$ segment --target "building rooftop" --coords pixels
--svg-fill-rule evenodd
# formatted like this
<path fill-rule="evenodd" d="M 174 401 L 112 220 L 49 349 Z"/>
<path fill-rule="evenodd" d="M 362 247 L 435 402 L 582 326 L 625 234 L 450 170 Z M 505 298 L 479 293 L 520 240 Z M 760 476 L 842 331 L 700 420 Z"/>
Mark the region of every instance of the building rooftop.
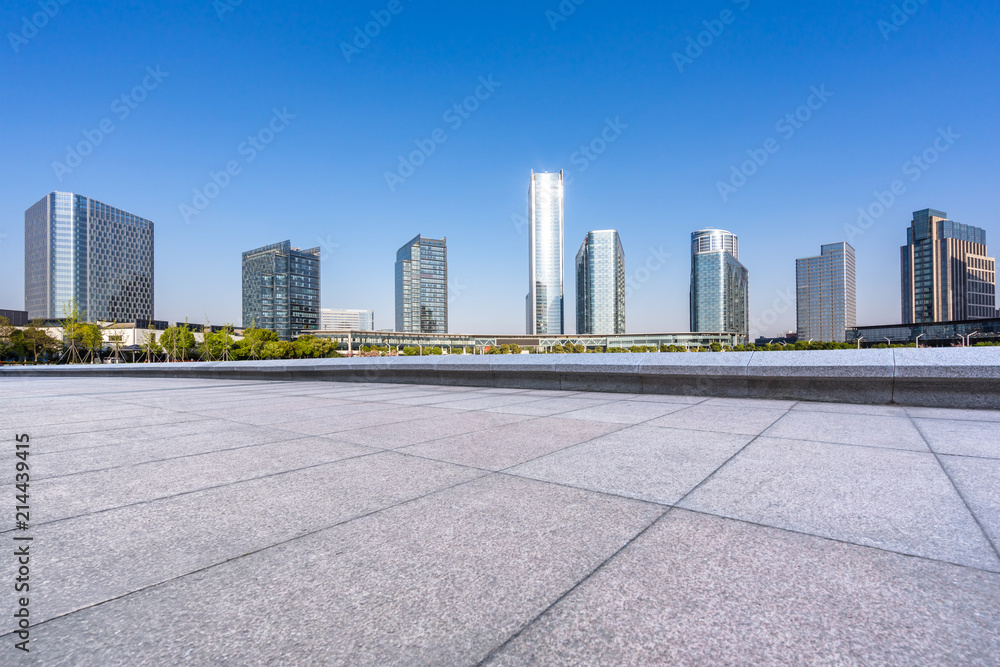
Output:
<path fill-rule="evenodd" d="M 217 380 L 189 378 L 22 378 L 0 377 L 3 430 L 30 435 L 31 522 L 29 531 L 16 531 L 7 513 L 7 537 L 31 535 L 31 659 L 36 664 L 316 663 L 383 664 L 971 663 L 993 664 L 1000 652 L 1000 411 L 419 385 Z M 13 483 L 13 455 L 7 454 L 7 484 Z M 15 642 L 8 623 L 3 642 Z"/>

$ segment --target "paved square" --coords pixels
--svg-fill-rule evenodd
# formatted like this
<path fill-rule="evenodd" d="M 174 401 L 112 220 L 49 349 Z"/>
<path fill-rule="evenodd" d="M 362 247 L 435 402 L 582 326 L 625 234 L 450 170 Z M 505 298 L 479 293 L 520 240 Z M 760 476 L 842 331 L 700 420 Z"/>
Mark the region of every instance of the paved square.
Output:
<path fill-rule="evenodd" d="M 31 653 L 20 662 L 39 665 L 282 664 L 474 665 L 479 664 L 997 664 L 1000 653 L 1000 412 L 442 386 L 184 379 L 0 379 L 0 425 L 7 441 L 1 459 L 3 552 L 26 534 L 31 540 Z M 30 528 L 23 532 L 14 526 L 14 434 L 30 434 Z M 14 594 L 9 588 L 0 608 L 0 665 L 12 660 Z M 14 581 L 16 561 L 0 557 L 0 579 Z"/>

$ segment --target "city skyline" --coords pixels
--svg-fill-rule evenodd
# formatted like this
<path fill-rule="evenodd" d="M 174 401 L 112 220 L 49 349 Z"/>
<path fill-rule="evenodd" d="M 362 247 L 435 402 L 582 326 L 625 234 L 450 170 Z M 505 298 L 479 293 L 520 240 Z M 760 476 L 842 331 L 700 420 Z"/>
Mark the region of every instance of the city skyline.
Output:
<path fill-rule="evenodd" d="M 723 2 L 718 6 L 646 6 L 625 12 L 589 3 L 553 25 L 543 5 L 509 2 L 481 22 L 471 7 L 448 12 L 411 3 L 370 45 L 347 58 L 340 48 L 385 5 L 276 7 L 239 5 L 220 17 L 210 5 L 138 6 L 92 9 L 72 2 L 25 44 L 4 50 L 6 115 L 0 133 L 7 157 L 0 173 L 0 307 L 19 308 L 24 293 L 22 212 L 45 191 L 81 192 L 157 221 L 156 318 L 240 321 L 239 252 L 288 237 L 322 248 L 325 305 L 357 305 L 387 313 L 393 309 L 393 277 L 377 267 L 417 228 L 448 236 L 451 246 L 451 330 L 523 332 L 527 230 L 523 179 L 527 171 L 566 170 L 565 234 L 576 243 L 588 230 L 616 227 L 625 235 L 630 328 L 639 331 L 688 329 L 687 262 L 688 233 L 697 227 L 729 228 L 742 236 L 744 261 L 754 278 L 750 301 L 751 335 L 772 335 L 795 327 L 793 260 L 831 241 L 849 241 L 858 251 L 858 324 L 879 324 L 899 310 L 900 274 L 897 258 L 910 212 L 936 205 L 989 231 L 997 229 L 995 148 L 1000 130 L 982 110 L 996 107 L 993 43 L 999 18 L 978 4 L 927 4 L 890 31 L 894 3 L 783 7 Z M 38 3 L 13 0 L 0 11 L 0 27 L 17 34 Z M 118 26 L 114 50 L 92 43 L 113 12 Z M 249 37 L 276 25 L 288 39 L 261 45 Z M 698 41 L 724 8 L 734 11 L 734 22 Z M 930 89 L 949 105 L 914 105 L 914 92 Z M 575 322 L 575 283 L 565 284 L 565 321 Z M 388 187 L 386 172 L 404 180 Z"/>

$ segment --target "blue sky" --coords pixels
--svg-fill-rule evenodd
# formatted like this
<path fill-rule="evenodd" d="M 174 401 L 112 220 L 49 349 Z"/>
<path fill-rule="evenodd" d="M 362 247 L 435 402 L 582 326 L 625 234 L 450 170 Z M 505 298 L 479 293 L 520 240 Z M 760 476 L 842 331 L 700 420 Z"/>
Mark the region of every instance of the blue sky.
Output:
<path fill-rule="evenodd" d="M 323 306 L 374 309 L 378 328 L 392 327 L 394 251 L 417 234 L 449 238 L 452 331 L 523 333 L 528 237 L 516 220 L 525 213 L 529 172 L 565 169 L 573 175 L 566 193 L 566 322 L 570 332 L 575 324 L 573 257 L 588 230 L 615 228 L 622 234 L 631 288 L 627 309 L 629 332 L 688 330 L 689 234 L 711 225 L 739 234 L 742 260 L 750 272 L 752 335 L 794 328 L 794 262 L 828 243 L 850 240 L 857 250 L 859 325 L 900 321 L 899 253 L 912 210 L 937 207 L 959 221 L 985 227 L 996 254 L 998 221 L 1000 9 L 993 3 L 946 0 L 807 2 L 724 0 L 697 3 L 509 2 L 497 6 L 408 0 L 346 3 L 207 0 L 168 3 L 7 0 L 0 17 L 0 309 L 23 305 L 23 210 L 52 190 L 75 191 L 156 221 L 156 312 L 160 319 L 240 323 L 240 252 L 287 238 L 300 247 L 323 247 Z M 431 154 L 399 183 L 400 158 L 422 147 Z M 898 189 L 882 213 L 858 228 L 859 207 L 879 213 L 878 194 L 892 190 Z M 368 43 L 354 38 L 376 17 L 386 23 Z M 732 180 L 734 167 L 753 175 Z M 86 157 L 68 154 L 82 143 Z"/>

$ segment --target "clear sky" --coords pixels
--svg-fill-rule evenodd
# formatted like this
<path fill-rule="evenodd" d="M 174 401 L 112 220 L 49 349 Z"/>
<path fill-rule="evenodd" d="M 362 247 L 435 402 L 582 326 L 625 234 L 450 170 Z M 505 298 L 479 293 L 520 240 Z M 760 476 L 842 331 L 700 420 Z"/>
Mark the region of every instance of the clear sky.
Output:
<path fill-rule="evenodd" d="M 859 325 L 900 321 L 899 252 L 913 210 L 936 207 L 958 221 L 986 227 L 994 255 L 1000 246 L 999 4 L 965 0 L 846 0 L 837 2 L 730 0 L 690 3 L 518 0 L 501 3 L 204 0 L 163 3 L 72 0 L 5 0 L 0 15 L 0 308 L 23 307 L 23 210 L 53 189 L 81 193 L 156 221 L 156 316 L 161 319 L 240 323 L 241 251 L 288 239 L 300 247 L 323 246 L 323 307 L 374 308 L 378 328 L 392 327 L 394 252 L 416 234 L 448 238 L 452 332 L 524 333 L 528 231 L 517 220 L 526 212 L 529 172 L 566 170 L 566 328 L 575 325 L 573 257 L 589 229 L 620 230 L 632 287 L 626 309 L 629 332 L 687 331 L 691 231 L 712 225 L 737 233 L 750 275 L 752 335 L 794 329 L 794 259 L 819 253 L 820 244 L 850 240 L 857 250 Z M 856 229 L 859 207 L 870 208 L 896 181 L 897 191 L 883 213 Z M 422 149 L 412 173 L 399 160 Z"/>

